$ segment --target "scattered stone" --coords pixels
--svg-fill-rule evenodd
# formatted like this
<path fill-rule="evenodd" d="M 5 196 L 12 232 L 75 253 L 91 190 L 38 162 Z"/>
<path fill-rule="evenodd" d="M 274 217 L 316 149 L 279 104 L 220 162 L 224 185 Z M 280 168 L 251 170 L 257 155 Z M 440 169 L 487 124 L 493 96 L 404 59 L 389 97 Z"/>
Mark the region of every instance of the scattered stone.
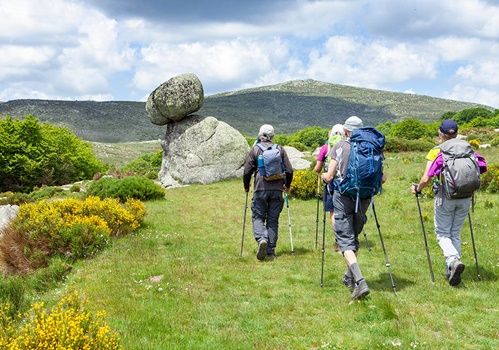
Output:
<path fill-rule="evenodd" d="M 479 148 L 487 149 L 485 148 L 491 148 L 491 144 L 481 144 L 480 143 Z"/>
<path fill-rule="evenodd" d="M 292 166 L 294 170 L 308 169 L 310 167 L 311 163 L 311 162 L 303 158 L 306 156 L 300 151 L 293 147 L 288 146 L 284 146 L 284 148 L 287 154 Z"/>
<path fill-rule="evenodd" d="M 2 205 L 4 206 L 0 206 L 0 231 L 9 224 L 9 222 L 13 220 L 16 217 L 19 210 L 19 206 L 15 205 Z"/>
<path fill-rule="evenodd" d="M 158 87 L 150 94 L 146 104 L 146 110 L 149 118 L 152 123 L 158 125 L 165 125 L 170 122 L 180 121 L 186 117 L 200 109 L 204 101 L 204 94 L 201 82 L 195 74 L 188 73 L 173 77 Z"/>
<path fill-rule="evenodd" d="M 163 275 L 159 275 L 155 276 L 151 276 L 149 279 L 150 282 L 154 283 L 158 283 L 163 279 Z"/>

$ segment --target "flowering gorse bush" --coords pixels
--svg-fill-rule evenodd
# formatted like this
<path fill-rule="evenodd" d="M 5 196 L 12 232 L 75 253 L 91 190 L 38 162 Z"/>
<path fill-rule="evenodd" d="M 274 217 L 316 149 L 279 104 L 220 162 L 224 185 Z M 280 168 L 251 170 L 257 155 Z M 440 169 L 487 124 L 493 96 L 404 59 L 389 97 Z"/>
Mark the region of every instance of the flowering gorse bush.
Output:
<path fill-rule="evenodd" d="M 82 301 L 75 292 L 62 298 L 60 302 L 51 310 L 46 310 L 43 303 L 37 303 L 32 306 L 30 311 L 25 315 L 18 314 L 13 317 L 9 312 L 9 305 L 0 306 L 0 349 L 14 350 L 35 349 L 83 349 L 94 350 L 121 349 L 118 335 L 109 328 L 104 321 L 104 313 L 98 312 L 95 316 L 85 309 Z"/>
<path fill-rule="evenodd" d="M 308 199 L 312 198 L 317 195 L 318 187 L 318 174 L 311 170 L 299 170 L 294 173 L 292 186 L 291 187 L 291 196 L 302 199 Z"/>
<path fill-rule="evenodd" d="M 24 272 L 46 265 L 51 257 L 57 255 L 66 257 L 74 260 L 94 255 L 110 243 L 110 236 L 121 236 L 131 232 L 140 226 L 145 215 L 145 207 L 139 200 L 129 199 L 123 205 L 116 199 L 110 198 L 103 200 L 97 197 L 88 197 L 83 200 L 72 198 L 49 201 L 43 200 L 38 202 L 21 205 L 18 215 L 12 224 L 11 230 L 0 241 L 0 263 L 10 266 L 8 270 Z"/>

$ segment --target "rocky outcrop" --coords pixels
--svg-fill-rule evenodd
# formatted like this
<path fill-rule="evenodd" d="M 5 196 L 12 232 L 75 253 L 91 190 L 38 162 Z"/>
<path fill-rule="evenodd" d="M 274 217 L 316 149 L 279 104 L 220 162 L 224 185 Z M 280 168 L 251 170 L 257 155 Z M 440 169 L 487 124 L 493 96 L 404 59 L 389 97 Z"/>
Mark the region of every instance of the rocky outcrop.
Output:
<path fill-rule="evenodd" d="M 244 160 L 250 150 L 246 140 L 237 130 L 213 117 L 207 117 L 192 115 L 182 121 L 168 124 L 165 139 L 162 144 L 164 150 L 162 167 L 159 176 L 161 184 L 165 187 L 173 187 L 185 184 L 200 183 L 205 184 L 229 178 L 242 176 Z"/>
<path fill-rule="evenodd" d="M 187 73 L 172 78 L 159 86 L 150 94 L 146 104 L 146 110 L 149 118 L 152 123 L 158 125 L 165 125 L 170 122 L 177 122 L 185 118 L 189 115 L 197 111 L 202 107 L 204 100 L 204 94 L 202 84 L 196 75 L 191 73 Z"/>
<path fill-rule="evenodd" d="M 16 217 L 19 210 L 19 206 L 15 205 L 2 205 L 4 206 L 0 206 L 0 235 L 3 228 L 6 227 L 9 223 L 11 221 Z"/>
<path fill-rule="evenodd" d="M 305 159 L 304 160 L 305 155 L 294 147 L 287 146 L 283 146 L 287 154 L 291 164 L 294 170 L 308 169 L 310 167 L 311 163 L 311 162 Z"/>

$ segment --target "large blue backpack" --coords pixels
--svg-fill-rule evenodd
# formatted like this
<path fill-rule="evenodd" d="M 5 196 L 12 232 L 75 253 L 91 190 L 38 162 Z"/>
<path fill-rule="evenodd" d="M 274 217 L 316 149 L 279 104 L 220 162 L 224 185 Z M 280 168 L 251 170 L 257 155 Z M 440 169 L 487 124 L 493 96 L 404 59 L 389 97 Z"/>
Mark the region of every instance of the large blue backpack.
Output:
<path fill-rule="evenodd" d="M 337 188 L 340 193 L 344 194 L 356 199 L 356 210 L 358 207 L 358 200 L 369 198 L 381 192 L 382 182 L 383 154 L 383 150 L 385 143 L 385 136 L 373 127 L 365 127 L 354 130 L 350 138 L 350 143 L 351 147 L 349 161 L 346 173 L 341 181 L 337 184 Z"/>

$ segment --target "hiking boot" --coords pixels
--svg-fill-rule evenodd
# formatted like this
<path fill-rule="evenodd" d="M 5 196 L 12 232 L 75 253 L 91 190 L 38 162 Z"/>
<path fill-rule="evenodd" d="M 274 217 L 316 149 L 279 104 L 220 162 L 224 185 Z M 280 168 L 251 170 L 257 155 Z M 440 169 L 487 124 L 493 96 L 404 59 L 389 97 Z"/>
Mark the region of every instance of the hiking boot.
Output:
<path fill-rule="evenodd" d="M 271 254 L 267 254 L 265 260 L 268 261 L 273 261 L 276 257 L 277 256 L 273 253 L 269 253 Z"/>
<path fill-rule="evenodd" d="M 258 248 L 256 256 L 258 260 L 262 261 L 265 259 L 266 255 L 267 244 L 268 244 L 267 240 L 263 239 L 261 239 L 258 244 Z"/>
<path fill-rule="evenodd" d="M 353 300 L 356 300 L 361 299 L 367 296 L 370 292 L 367 284 L 365 280 L 363 279 L 356 283 L 356 284 L 351 296 Z"/>
<path fill-rule="evenodd" d="M 353 278 L 354 277 L 349 276 L 346 274 L 345 273 L 342 279 L 342 283 L 348 288 L 352 291 L 354 290 L 355 286 L 355 282 Z"/>
<path fill-rule="evenodd" d="M 465 265 L 459 260 L 454 260 L 451 264 L 450 268 L 449 283 L 452 286 L 456 286 L 460 284 L 461 280 L 461 275 L 465 268 Z"/>

